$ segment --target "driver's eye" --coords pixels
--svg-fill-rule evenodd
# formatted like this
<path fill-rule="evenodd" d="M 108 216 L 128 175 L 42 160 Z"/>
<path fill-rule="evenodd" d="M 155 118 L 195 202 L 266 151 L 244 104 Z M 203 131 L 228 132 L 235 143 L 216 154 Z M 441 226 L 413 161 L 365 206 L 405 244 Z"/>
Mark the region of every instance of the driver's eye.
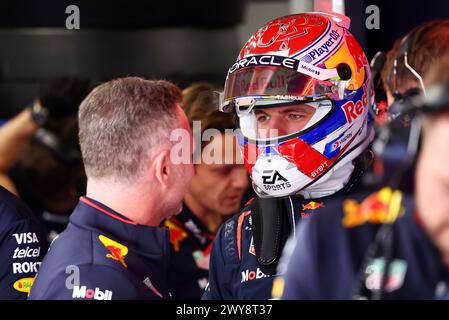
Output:
<path fill-rule="evenodd" d="M 268 121 L 269 119 L 269 117 L 268 116 L 264 114 L 259 114 L 261 115 L 257 115 L 257 122 L 263 123 L 264 122 Z"/>
<path fill-rule="evenodd" d="M 304 115 L 295 113 L 292 113 L 288 114 L 288 119 L 291 120 L 299 120 L 304 118 Z"/>

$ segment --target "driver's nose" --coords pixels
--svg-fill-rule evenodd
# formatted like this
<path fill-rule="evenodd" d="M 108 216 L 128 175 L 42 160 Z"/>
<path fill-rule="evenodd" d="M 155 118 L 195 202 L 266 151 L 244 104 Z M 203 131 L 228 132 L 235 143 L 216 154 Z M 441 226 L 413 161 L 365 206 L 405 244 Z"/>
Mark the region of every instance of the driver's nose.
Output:
<path fill-rule="evenodd" d="M 264 127 L 259 130 L 259 136 L 262 138 L 275 138 L 281 136 L 283 136 L 287 134 L 286 125 L 282 119 L 283 118 L 277 117 L 272 117 L 268 126 Z"/>

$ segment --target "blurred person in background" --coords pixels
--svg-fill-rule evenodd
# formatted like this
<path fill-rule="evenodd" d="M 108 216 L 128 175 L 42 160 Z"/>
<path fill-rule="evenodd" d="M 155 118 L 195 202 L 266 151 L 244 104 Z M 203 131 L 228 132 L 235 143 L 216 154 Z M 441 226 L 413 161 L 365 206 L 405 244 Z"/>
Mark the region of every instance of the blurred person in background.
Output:
<path fill-rule="evenodd" d="M 448 270 L 449 264 L 448 237 L 447 172 L 449 128 L 447 85 L 436 93 L 429 88 L 448 80 L 449 66 L 449 20 L 438 20 L 422 24 L 397 41 L 388 54 L 383 73 L 384 82 L 394 114 L 399 123 L 407 117 L 412 126 L 410 132 L 408 153 L 402 156 L 406 159 L 397 166 L 402 168 L 390 178 L 389 185 L 372 194 L 358 193 L 343 203 L 331 203 L 323 213 L 299 227 L 297 237 L 285 251 L 279 271 L 283 275 L 274 281 L 273 296 L 277 298 L 292 299 L 433 299 L 448 298 L 449 278 Z M 402 183 L 410 175 L 415 178 L 414 195 L 401 189 Z M 414 104 L 414 108 L 408 107 L 412 102 L 423 100 L 424 104 L 439 105 L 439 109 L 429 112 L 428 107 L 421 107 L 421 102 Z M 423 126 L 420 148 L 417 153 L 420 125 Z M 411 170 L 417 157 L 416 174 Z M 393 122 L 381 129 L 386 131 Z"/>
<path fill-rule="evenodd" d="M 22 200 L 0 185 L 0 295 L 0 300 L 7 299 L 26 299 L 29 293 L 39 267 L 48 247 L 45 229 L 34 214 Z"/>
<path fill-rule="evenodd" d="M 169 231 L 159 227 L 163 220 L 179 213 L 182 208 L 182 200 L 193 174 L 192 162 L 174 164 L 171 154 L 175 141 L 170 140 L 173 130 L 180 129 L 188 133 L 187 139 L 179 143 L 188 145 L 188 158 L 191 159 L 193 143 L 187 117 L 179 105 L 182 97 L 179 88 L 167 81 L 151 81 L 136 77 L 114 79 L 97 87 L 81 103 L 79 113 L 79 140 L 87 179 L 87 195 L 80 198 L 65 231 L 51 243 L 51 247 L 43 262 L 30 294 L 30 299 L 91 299 L 100 300 L 123 299 L 167 299 L 171 297 L 168 280 L 170 252 Z"/>
<path fill-rule="evenodd" d="M 233 116 L 218 111 L 216 105 L 212 105 L 212 94 L 215 87 L 206 83 L 196 83 L 183 90 L 183 108 L 190 122 L 191 128 L 195 131 L 193 122 L 197 121 L 199 131 L 193 133 L 203 136 L 204 132 L 211 129 L 217 132 L 210 141 L 202 141 L 195 155 L 195 173 L 184 197 L 183 211 L 178 215 L 166 220 L 165 224 L 170 230 L 170 239 L 173 251 L 172 257 L 171 282 L 173 299 L 200 299 L 207 282 L 210 252 L 215 235 L 222 223 L 231 215 L 239 211 L 242 198 L 249 185 L 247 173 L 242 163 L 233 132 L 235 125 Z M 213 164 L 203 160 L 202 153 L 206 147 L 222 154 Z"/>
<path fill-rule="evenodd" d="M 15 165 L 33 136 L 40 127 L 41 124 L 38 116 L 42 109 L 41 108 L 39 103 L 34 103 L 33 107 L 26 108 L 17 115 L 5 123 L 0 128 L 0 185 L 18 196 L 18 192 L 14 183 L 11 179 L 9 175 L 11 168 Z M 42 116 L 46 119 L 46 112 L 43 111 Z"/>
<path fill-rule="evenodd" d="M 73 184 L 71 180 L 81 178 L 77 183 L 83 180 L 83 176 L 77 140 L 77 107 L 88 91 L 89 82 L 75 79 L 63 79 L 52 83 L 50 88 L 43 89 L 31 106 L 26 108 L 13 118 L 0 126 L 0 186 L 0 219 L 0 256 L 3 262 L 0 269 L 0 299 L 26 299 L 42 260 L 48 248 L 48 243 L 54 237 L 54 233 L 48 233 L 56 226 L 58 232 L 66 227 L 68 214 L 76 204 L 78 191 L 72 193 Z M 50 211 L 62 214 L 60 219 L 50 221 L 44 212 Z M 79 160 L 68 162 L 61 160 L 73 156 Z M 45 224 L 40 221 L 43 217 Z M 19 195 L 22 200 L 15 196 Z"/>
<path fill-rule="evenodd" d="M 385 63 L 380 73 L 379 88 L 384 88 L 379 96 L 384 97 L 385 101 L 377 104 L 384 104 L 388 110 L 389 117 L 394 117 L 396 112 L 396 105 L 402 103 L 405 99 L 409 99 L 425 93 L 424 82 L 432 66 L 443 61 L 449 50 L 449 44 L 446 40 L 449 29 L 449 20 L 434 20 L 423 23 L 412 30 L 406 36 L 398 38 L 385 56 Z M 406 116 L 399 122 L 392 123 L 387 145 L 382 143 L 383 150 L 378 152 L 380 156 L 376 158 L 375 167 L 378 171 L 378 177 L 382 177 L 380 182 L 384 184 L 389 182 L 388 177 L 393 177 L 396 171 L 401 170 L 402 160 L 407 148 L 407 142 L 411 126 L 410 119 Z M 403 178 L 399 187 L 404 192 L 412 194 L 414 190 L 414 173 L 416 162 L 409 167 L 410 174 Z"/>
<path fill-rule="evenodd" d="M 65 228 L 68 222 L 68 216 L 75 207 L 79 196 L 85 193 L 85 176 L 77 136 L 78 131 L 77 112 L 79 105 L 89 91 L 91 86 L 90 81 L 76 78 L 62 78 L 42 87 L 38 96 L 33 103 L 31 107 L 27 108 L 0 128 L 0 170 L 7 187 L 21 197 L 44 222 L 48 230 L 48 240 L 50 241 Z"/>
<path fill-rule="evenodd" d="M 449 36 L 449 19 L 443 20 L 434 20 L 423 23 L 413 29 L 407 34 L 397 39 L 386 55 L 386 61 L 381 73 L 381 78 L 384 89 L 386 93 L 387 103 L 390 107 L 395 102 L 410 96 L 414 96 L 424 93 L 425 89 L 424 83 L 432 71 L 432 67 L 445 62 L 449 53 L 449 44 L 447 40 Z M 407 65 L 404 58 L 407 54 Z"/>

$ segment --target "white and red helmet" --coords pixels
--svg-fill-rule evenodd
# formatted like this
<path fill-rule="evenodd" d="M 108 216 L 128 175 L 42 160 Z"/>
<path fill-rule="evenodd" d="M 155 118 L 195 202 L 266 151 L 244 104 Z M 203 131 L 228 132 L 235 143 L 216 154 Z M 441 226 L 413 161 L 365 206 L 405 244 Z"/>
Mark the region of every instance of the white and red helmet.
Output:
<path fill-rule="evenodd" d="M 350 21 L 346 16 L 336 14 L 314 13 L 302 13 L 278 18 L 269 22 L 255 33 L 243 47 L 236 62 L 229 69 L 224 89 L 220 101 L 220 109 L 225 112 L 235 112 L 238 116 L 238 136 L 245 166 L 252 178 L 255 191 L 262 197 L 280 197 L 298 193 L 312 197 L 322 196 L 335 192 L 330 189 L 341 188 L 348 182 L 353 168 L 352 161 L 366 148 L 373 138 L 372 118 L 369 109 L 375 97 L 367 91 L 370 75 L 369 64 L 361 47 L 348 30 Z M 314 115 L 300 131 L 277 135 L 260 135 L 258 125 L 257 110 L 273 107 L 296 105 L 303 104 L 314 108 Z M 332 187 L 325 181 L 332 181 Z"/>

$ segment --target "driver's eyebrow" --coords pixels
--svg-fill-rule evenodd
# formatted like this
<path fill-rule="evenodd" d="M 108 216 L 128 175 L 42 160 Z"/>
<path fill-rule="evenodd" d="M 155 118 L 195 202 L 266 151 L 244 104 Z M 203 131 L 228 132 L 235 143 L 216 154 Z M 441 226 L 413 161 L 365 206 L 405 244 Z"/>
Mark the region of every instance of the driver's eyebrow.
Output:
<path fill-rule="evenodd" d="M 291 106 L 293 107 L 288 107 L 282 110 L 281 113 L 296 112 L 300 112 L 308 114 L 310 114 L 314 111 L 311 107 L 311 109 L 307 108 L 301 108 L 301 106 Z"/>
<path fill-rule="evenodd" d="M 257 114 L 261 114 L 261 113 L 265 114 L 269 114 L 263 110 L 259 109 L 256 109 L 253 111 Z"/>

